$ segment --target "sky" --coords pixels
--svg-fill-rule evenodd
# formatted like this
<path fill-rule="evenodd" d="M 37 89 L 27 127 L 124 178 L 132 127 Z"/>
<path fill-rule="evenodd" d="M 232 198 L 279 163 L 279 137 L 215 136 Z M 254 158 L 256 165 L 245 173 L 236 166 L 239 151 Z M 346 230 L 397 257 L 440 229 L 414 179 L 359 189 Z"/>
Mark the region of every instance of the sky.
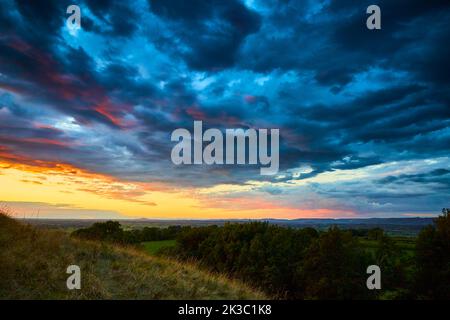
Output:
<path fill-rule="evenodd" d="M 450 204 L 450 2 L 413 0 L 383 1 L 316 0 L 312 1 L 276 0 L 140 0 L 127 2 L 102 0 L 20 1 L 3 0 L 0 5 L 0 206 L 11 209 L 18 217 L 61 218 L 189 218 L 193 219 L 250 218 L 348 218 L 434 216 Z M 276 175 L 262 176 L 257 165 L 174 165 L 171 160 L 171 133 L 178 128 L 192 129 L 195 120 L 202 120 L 204 128 L 278 128 L 280 132 L 280 169 Z M 375 3 L 381 8 L 381 30 L 368 30 L 366 8 Z M 66 26 L 67 6 L 77 4 L 81 10 L 81 28 L 73 31 Z"/>

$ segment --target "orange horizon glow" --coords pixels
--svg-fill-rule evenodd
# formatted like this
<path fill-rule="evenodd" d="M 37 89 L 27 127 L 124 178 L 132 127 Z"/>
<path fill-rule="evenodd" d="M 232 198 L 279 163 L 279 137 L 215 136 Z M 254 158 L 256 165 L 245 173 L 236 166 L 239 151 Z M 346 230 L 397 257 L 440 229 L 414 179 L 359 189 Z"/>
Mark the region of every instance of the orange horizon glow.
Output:
<path fill-rule="evenodd" d="M 178 218 L 199 219 L 246 219 L 279 218 L 287 219 L 308 218 L 351 217 L 355 216 L 354 212 L 338 211 L 326 208 L 314 209 L 302 209 L 274 203 L 264 199 L 239 197 L 235 198 L 221 198 L 222 190 L 218 190 L 206 193 L 198 188 L 180 187 L 165 183 L 142 182 L 121 180 L 112 176 L 93 172 L 64 163 L 31 159 L 9 153 L 7 149 L 0 149 L 0 185 L 5 186 L 0 193 L 0 201 L 6 204 L 14 203 L 16 208 L 21 208 L 20 203 L 27 203 L 46 204 L 59 211 L 63 219 L 65 210 L 98 211 L 114 212 L 125 218 L 147 218 L 174 219 Z M 94 213 L 88 217 L 97 218 Z M 45 210 L 40 214 L 45 216 Z"/>

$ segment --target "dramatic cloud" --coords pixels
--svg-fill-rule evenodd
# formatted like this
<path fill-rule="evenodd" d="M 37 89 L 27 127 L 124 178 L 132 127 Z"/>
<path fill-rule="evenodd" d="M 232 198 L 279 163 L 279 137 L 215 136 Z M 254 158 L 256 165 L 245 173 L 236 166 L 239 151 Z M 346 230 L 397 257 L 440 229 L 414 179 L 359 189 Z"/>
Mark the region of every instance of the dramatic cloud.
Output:
<path fill-rule="evenodd" d="M 421 214 L 433 213 L 450 204 L 449 188 L 450 150 L 450 3 L 446 1 L 378 1 L 382 14 L 382 30 L 368 30 L 365 23 L 369 1 L 322 0 L 318 1 L 274 0 L 142 0 L 130 2 L 78 0 L 81 11 L 81 29 L 73 32 L 66 27 L 68 1 L 18 1 L 6 0 L 0 12 L 0 163 L 0 175 L 10 168 L 46 167 L 55 163 L 108 178 L 76 189 L 102 198 L 127 200 L 147 206 L 149 215 L 160 205 L 148 194 L 155 188 L 160 192 L 179 192 L 190 197 L 198 210 L 217 209 L 214 214 L 237 212 L 250 216 L 333 216 Z M 275 176 L 260 176 L 258 167 L 246 165 L 208 166 L 174 166 L 170 159 L 171 148 L 170 133 L 177 128 L 192 129 L 194 120 L 202 120 L 205 128 L 280 128 L 280 173 Z M 31 188 L 47 186 L 45 181 L 26 176 L 16 178 Z M 158 214 L 185 215 L 181 203 L 176 212 L 158 211 Z M 6 194 L 0 193 L 0 200 L 11 201 Z M 23 198 L 23 202 L 36 203 L 40 201 Z"/>

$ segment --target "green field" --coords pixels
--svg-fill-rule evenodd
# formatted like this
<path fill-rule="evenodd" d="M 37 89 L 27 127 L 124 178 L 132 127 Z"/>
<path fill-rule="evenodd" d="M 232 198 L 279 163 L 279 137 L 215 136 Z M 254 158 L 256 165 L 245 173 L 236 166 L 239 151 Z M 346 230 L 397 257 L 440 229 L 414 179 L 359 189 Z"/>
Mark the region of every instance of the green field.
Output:
<path fill-rule="evenodd" d="M 399 254 L 399 257 L 402 257 L 406 259 L 413 259 L 415 255 L 416 238 L 410 237 L 391 237 L 391 239 L 395 248 Z M 359 241 L 362 246 L 369 252 L 375 254 L 376 251 L 379 245 L 378 241 L 374 240 L 370 240 L 362 238 L 360 238 Z"/>
<path fill-rule="evenodd" d="M 160 249 L 168 247 L 172 247 L 175 246 L 176 241 L 174 240 L 164 240 L 160 241 L 153 241 L 143 242 L 142 245 L 143 245 L 146 252 L 152 255 L 157 254 Z"/>
<path fill-rule="evenodd" d="M 415 246 L 416 238 L 412 237 L 400 237 L 396 236 L 398 237 L 391 237 L 391 239 L 397 248 L 401 250 L 409 251 L 413 251 L 415 250 Z M 371 240 L 363 238 L 358 239 L 362 245 L 367 248 L 377 248 L 379 244 L 377 240 Z"/>

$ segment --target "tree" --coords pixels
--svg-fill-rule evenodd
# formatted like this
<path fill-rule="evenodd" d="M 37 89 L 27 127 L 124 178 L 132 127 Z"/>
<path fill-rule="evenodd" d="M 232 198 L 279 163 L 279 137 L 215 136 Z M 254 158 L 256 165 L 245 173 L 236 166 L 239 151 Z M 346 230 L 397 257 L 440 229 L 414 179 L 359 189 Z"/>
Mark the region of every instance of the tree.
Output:
<path fill-rule="evenodd" d="M 368 265 L 368 258 L 353 237 L 350 232 L 345 232 L 334 227 L 321 235 L 310 247 L 307 252 L 303 262 L 299 267 L 298 272 L 298 280 L 303 286 L 303 296 L 297 298 L 316 299 L 364 299 L 369 298 L 370 293 L 365 286 L 366 280 L 366 269 Z"/>
<path fill-rule="evenodd" d="M 383 238 L 384 237 L 384 233 L 383 229 L 379 228 L 373 228 L 368 231 L 368 239 L 371 240 L 379 240 Z"/>
<path fill-rule="evenodd" d="M 384 235 L 376 241 L 378 245 L 375 251 L 375 264 L 379 266 L 382 271 L 382 275 L 383 291 L 378 293 L 383 294 L 383 298 L 389 297 L 390 300 L 395 299 L 404 299 L 410 297 L 409 295 L 411 287 L 408 283 L 406 266 L 403 255 L 400 254 L 401 250 L 390 237 Z"/>
<path fill-rule="evenodd" d="M 77 230 L 72 233 L 74 236 L 91 240 L 100 240 L 113 242 L 120 243 L 124 243 L 124 232 L 119 222 L 115 221 L 108 221 L 103 223 L 97 222 L 99 223 L 94 223 L 91 227 Z"/>
<path fill-rule="evenodd" d="M 419 235 L 416 247 L 417 264 L 416 285 L 417 293 L 419 298 L 430 299 L 450 299 L 450 209 L 444 208 L 441 215 L 435 221 L 435 226 L 431 226 L 424 228 Z"/>

